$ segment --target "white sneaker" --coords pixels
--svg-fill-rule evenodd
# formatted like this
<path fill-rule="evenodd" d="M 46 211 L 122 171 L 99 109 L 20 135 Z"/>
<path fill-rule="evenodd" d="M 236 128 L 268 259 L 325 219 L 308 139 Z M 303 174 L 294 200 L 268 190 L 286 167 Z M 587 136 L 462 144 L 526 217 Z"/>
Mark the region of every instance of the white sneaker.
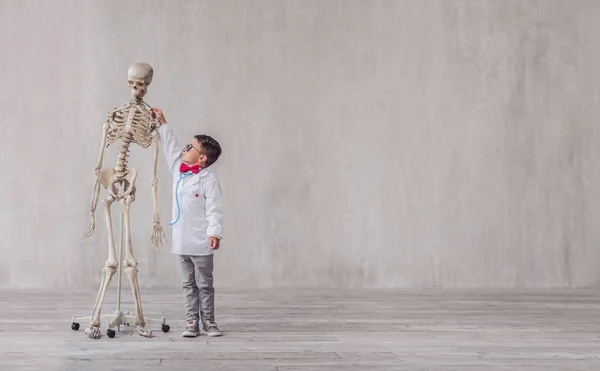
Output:
<path fill-rule="evenodd" d="M 182 334 L 183 337 L 196 337 L 200 335 L 200 331 L 198 321 L 194 320 L 190 320 L 188 321 L 187 322 L 187 326 L 185 330 Z"/>

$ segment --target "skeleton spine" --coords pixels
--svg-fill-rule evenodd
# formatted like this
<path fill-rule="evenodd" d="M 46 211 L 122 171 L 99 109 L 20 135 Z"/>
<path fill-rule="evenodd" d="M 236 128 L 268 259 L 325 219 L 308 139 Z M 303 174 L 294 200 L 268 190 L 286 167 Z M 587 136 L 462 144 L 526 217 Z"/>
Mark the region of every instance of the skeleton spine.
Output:
<path fill-rule="evenodd" d="M 117 159 L 117 164 L 115 169 L 115 173 L 118 178 L 122 177 L 127 174 L 127 158 L 129 154 L 129 150 L 130 144 L 133 140 L 133 135 L 129 130 L 122 135 L 122 141 Z"/>

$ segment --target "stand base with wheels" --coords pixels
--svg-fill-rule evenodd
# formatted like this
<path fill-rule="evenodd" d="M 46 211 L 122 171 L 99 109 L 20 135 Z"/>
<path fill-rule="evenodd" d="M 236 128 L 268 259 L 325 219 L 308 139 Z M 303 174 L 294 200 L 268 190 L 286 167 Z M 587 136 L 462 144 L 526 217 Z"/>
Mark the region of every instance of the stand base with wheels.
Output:
<path fill-rule="evenodd" d="M 115 326 L 120 333 L 120 325 L 130 326 L 136 322 L 136 315 L 130 315 L 128 311 L 121 311 L 121 306 L 122 264 L 119 264 L 119 267 L 117 279 L 117 310 L 112 314 L 100 314 L 100 323 L 104 322 L 107 323 L 107 331 L 106 333 L 109 338 L 114 338 L 116 334 L 113 329 Z M 144 319 L 146 325 L 160 324 L 162 331 L 166 333 L 170 331 L 170 326 L 166 324 L 165 317 L 163 316 L 158 318 L 146 317 Z M 81 323 L 89 323 L 93 320 L 91 316 L 74 316 L 72 319 L 71 329 L 75 331 L 79 330 Z M 122 216 L 121 221 L 121 237 L 119 247 L 119 260 L 122 261 L 122 253 L 124 220 Z"/>
<path fill-rule="evenodd" d="M 117 327 L 117 331 L 120 331 L 120 326 L 123 325 L 128 326 L 132 323 L 135 323 L 136 318 L 135 315 L 130 315 L 128 311 L 115 311 L 114 314 L 109 314 L 101 315 L 101 322 L 107 322 L 107 331 L 106 333 L 109 338 L 115 338 L 116 333 L 113 328 Z M 145 318 L 146 325 L 160 324 L 162 331 L 166 333 L 170 331 L 170 326 L 166 324 L 165 317 L 158 318 Z M 71 330 L 77 331 L 80 327 L 80 323 L 89 323 L 93 317 L 90 316 L 73 316 L 72 321 Z"/>

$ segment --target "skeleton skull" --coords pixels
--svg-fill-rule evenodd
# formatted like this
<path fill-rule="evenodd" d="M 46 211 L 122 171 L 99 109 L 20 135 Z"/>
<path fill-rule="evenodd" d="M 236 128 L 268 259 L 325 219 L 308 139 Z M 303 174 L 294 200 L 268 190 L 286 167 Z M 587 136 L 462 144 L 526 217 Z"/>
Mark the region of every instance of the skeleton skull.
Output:
<path fill-rule="evenodd" d="M 128 73 L 128 84 L 132 89 L 132 98 L 139 100 L 142 100 L 147 91 L 149 85 L 151 84 L 153 76 L 153 68 L 149 64 L 141 62 L 132 64 L 129 68 Z"/>

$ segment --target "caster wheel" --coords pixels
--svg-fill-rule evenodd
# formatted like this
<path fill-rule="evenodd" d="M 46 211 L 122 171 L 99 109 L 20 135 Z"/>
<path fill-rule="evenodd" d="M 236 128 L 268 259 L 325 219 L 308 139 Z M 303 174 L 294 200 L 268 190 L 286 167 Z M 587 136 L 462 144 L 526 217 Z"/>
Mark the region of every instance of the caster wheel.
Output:
<path fill-rule="evenodd" d="M 130 324 L 128 323 L 123 324 L 126 326 L 130 326 Z"/>
<path fill-rule="evenodd" d="M 72 330 L 76 331 L 80 328 L 80 324 L 78 323 L 72 323 L 71 328 Z"/>
<path fill-rule="evenodd" d="M 107 336 L 110 338 L 114 338 L 116 333 L 115 332 L 114 330 L 108 329 L 107 332 Z"/>
<path fill-rule="evenodd" d="M 166 333 L 170 331 L 170 326 L 166 324 L 163 324 L 162 327 L 162 331 Z"/>

